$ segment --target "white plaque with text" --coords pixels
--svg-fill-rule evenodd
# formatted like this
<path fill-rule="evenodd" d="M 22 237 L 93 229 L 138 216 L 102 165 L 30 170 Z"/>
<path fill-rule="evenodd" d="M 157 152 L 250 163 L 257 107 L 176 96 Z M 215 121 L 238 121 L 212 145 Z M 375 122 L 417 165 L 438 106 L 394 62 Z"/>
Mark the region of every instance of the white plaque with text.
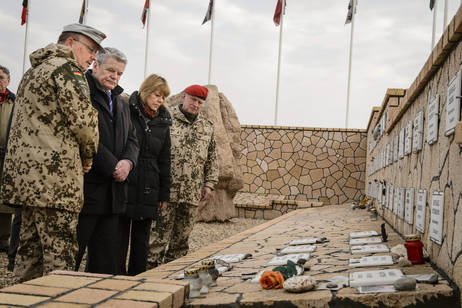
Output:
<path fill-rule="evenodd" d="M 400 219 L 404 219 L 405 205 L 405 188 L 403 187 L 399 187 L 398 194 L 398 216 Z"/>
<path fill-rule="evenodd" d="M 431 145 L 432 144 L 438 140 L 438 132 L 439 110 L 439 97 L 437 94 L 430 102 L 428 106 L 428 114 L 427 143 Z"/>
<path fill-rule="evenodd" d="M 425 233 L 425 226 L 426 206 L 426 190 L 422 189 L 419 189 L 417 195 L 416 219 L 416 229 L 422 233 Z"/>
<path fill-rule="evenodd" d="M 396 216 L 398 215 L 399 203 L 399 195 L 400 187 L 395 187 L 394 199 L 393 206 L 393 212 Z"/>
<path fill-rule="evenodd" d="M 422 150 L 423 144 L 423 112 L 419 111 L 414 119 L 413 143 L 413 152 L 416 153 Z"/>
<path fill-rule="evenodd" d="M 443 191 L 434 191 L 432 195 L 431 212 L 431 216 L 430 223 L 431 221 L 430 232 L 430 239 L 436 243 L 442 245 L 443 229 L 444 199 L 444 195 Z"/>
<path fill-rule="evenodd" d="M 411 154 L 412 150 L 412 121 L 409 121 L 406 125 L 404 135 L 405 135 L 404 146 L 404 154 L 407 155 Z"/>
<path fill-rule="evenodd" d="M 389 149 L 388 161 L 388 165 L 392 164 L 393 162 L 393 140 L 391 140 L 388 145 L 389 145 L 388 149 Z"/>
<path fill-rule="evenodd" d="M 399 137 L 400 136 L 396 135 L 393 140 L 393 160 L 394 162 L 398 161 L 399 155 L 398 150 L 399 152 Z"/>
<path fill-rule="evenodd" d="M 460 107 L 461 85 L 461 73 L 462 72 L 458 71 L 454 78 L 449 82 L 447 92 L 446 118 L 445 136 L 448 136 L 454 133 L 456 124 L 460 119 Z"/>
<path fill-rule="evenodd" d="M 403 129 L 401 129 L 399 135 L 398 153 L 398 155 L 400 159 L 404 157 L 404 153 L 405 135 L 405 130 Z"/>
<path fill-rule="evenodd" d="M 407 187 L 405 191 L 405 218 L 404 218 L 407 223 L 411 224 L 413 223 L 414 213 L 414 188 L 412 187 Z"/>
<path fill-rule="evenodd" d="M 390 184 L 389 183 L 388 194 L 389 194 L 388 201 L 388 208 L 389 210 L 393 210 L 394 192 L 394 186 Z"/>

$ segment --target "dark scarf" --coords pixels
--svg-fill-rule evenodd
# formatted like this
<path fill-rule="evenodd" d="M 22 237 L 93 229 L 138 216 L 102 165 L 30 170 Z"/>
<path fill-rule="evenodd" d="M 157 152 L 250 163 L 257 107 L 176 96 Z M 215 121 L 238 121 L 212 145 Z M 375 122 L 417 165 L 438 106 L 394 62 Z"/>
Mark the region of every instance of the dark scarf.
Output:
<path fill-rule="evenodd" d="M 192 123 L 197 119 L 198 115 L 197 113 L 196 115 L 189 113 L 185 112 L 182 107 L 183 105 L 184 104 L 180 104 L 179 107 L 179 109 L 184 115 L 190 123 Z"/>

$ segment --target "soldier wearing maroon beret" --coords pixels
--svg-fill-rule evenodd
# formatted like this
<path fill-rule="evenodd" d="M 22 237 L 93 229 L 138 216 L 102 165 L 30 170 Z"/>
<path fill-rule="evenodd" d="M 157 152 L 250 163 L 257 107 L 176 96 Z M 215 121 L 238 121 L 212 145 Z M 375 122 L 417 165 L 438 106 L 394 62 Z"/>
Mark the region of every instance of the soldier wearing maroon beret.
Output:
<path fill-rule="evenodd" d="M 197 213 L 199 202 L 208 200 L 212 195 L 213 188 L 218 182 L 218 172 L 217 151 L 213 124 L 200 113 L 208 95 L 208 88 L 198 85 L 191 85 L 183 90 L 182 103 L 172 108 L 172 126 L 170 131 L 171 139 L 171 172 L 172 182 L 170 196 L 170 202 L 164 207 L 159 209 L 159 216 L 152 228 L 148 261 L 149 267 L 153 268 L 163 263 L 170 262 L 187 254 L 189 250 L 189 238 Z"/>

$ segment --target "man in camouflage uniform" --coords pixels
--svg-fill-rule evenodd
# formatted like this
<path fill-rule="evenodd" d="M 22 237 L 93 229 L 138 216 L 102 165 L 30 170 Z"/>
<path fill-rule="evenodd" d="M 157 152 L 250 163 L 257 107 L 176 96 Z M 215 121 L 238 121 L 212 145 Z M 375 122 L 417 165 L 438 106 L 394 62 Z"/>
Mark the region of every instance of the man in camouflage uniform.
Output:
<path fill-rule="evenodd" d="M 213 188 L 218 182 L 218 172 L 217 151 L 213 124 L 200 113 L 208 94 L 208 89 L 198 85 L 192 85 L 183 91 L 182 103 L 172 109 L 172 115 L 173 123 L 170 131 L 171 137 L 171 171 L 172 183 L 169 203 L 163 208 L 159 208 L 159 217 L 154 223 L 151 231 L 150 246 L 148 261 L 149 267 L 153 268 L 163 263 L 170 262 L 187 254 L 189 249 L 188 241 L 197 213 L 199 202 L 208 200 L 211 196 Z"/>
<path fill-rule="evenodd" d="M 83 205 L 83 174 L 90 170 L 96 152 L 99 139 L 97 113 L 90 103 L 90 93 L 84 72 L 95 59 L 97 50 L 104 51 L 100 44 L 106 36 L 96 29 L 78 23 L 65 26 L 57 44 L 51 44 L 30 54 L 31 67 L 24 75 L 19 85 L 17 95 L 4 165 L 3 182 L 3 203 L 22 207 L 22 222 L 20 239 L 13 276 L 13 283 L 19 283 L 45 275 L 54 270 L 73 270 L 77 250 L 76 229 L 78 215 Z"/>

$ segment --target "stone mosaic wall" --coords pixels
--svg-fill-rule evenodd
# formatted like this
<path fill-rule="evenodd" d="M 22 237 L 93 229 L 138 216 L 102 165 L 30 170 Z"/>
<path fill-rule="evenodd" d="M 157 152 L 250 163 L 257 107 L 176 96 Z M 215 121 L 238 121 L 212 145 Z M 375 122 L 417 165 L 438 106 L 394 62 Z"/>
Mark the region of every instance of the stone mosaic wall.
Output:
<path fill-rule="evenodd" d="M 374 198 L 380 214 L 402 235 L 417 233 L 421 235 L 424 248 L 428 251 L 431 261 L 461 288 L 462 284 L 462 207 L 462 147 L 462 122 L 460 122 L 460 105 L 451 111 L 448 102 L 454 103 L 449 85 L 457 74 L 461 74 L 462 52 L 462 6 L 453 19 L 409 89 L 388 89 L 381 107 L 373 110 L 368 128 L 368 140 L 366 192 Z M 458 124 L 453 131 L 448 130 L 447 118 Z M 437 202 L 433 195 L 437 192 L 444 197 L 444 202 Z M 410 193 L 400 197 L 398 191 L 403 189 Z M 432 109 L 431 104 L 435 99 L 439 99 L 439 104 Z M 426 202 L 420 201 L 418 192 L 420 189 L 420 196 L 425 196 Z M 460 97 L 454 97 L 455 100 L 460 102 Z M 460 79 L 456 86 L 461 87 Z M 433 125 L 431 119 L 436 119 Z M 418 146 L 421 137 L 421 147 Z"/>
<path fill-rule="evenodd" d="M 284 195 L 289 200 L 296 200 L 307 201 L 318 200 L 328 204 L 338 204 L 353 200 L 359 200 L 364 193 L 365 184 L 366 134 L 365 130 L 349 129 L 300 128 L 264 126 L 250 126 L 242 125 L 241 137 L 242 155 L 241 160 L 244 177 L 244 187 L 240 191 L 253 193 Z"/>

